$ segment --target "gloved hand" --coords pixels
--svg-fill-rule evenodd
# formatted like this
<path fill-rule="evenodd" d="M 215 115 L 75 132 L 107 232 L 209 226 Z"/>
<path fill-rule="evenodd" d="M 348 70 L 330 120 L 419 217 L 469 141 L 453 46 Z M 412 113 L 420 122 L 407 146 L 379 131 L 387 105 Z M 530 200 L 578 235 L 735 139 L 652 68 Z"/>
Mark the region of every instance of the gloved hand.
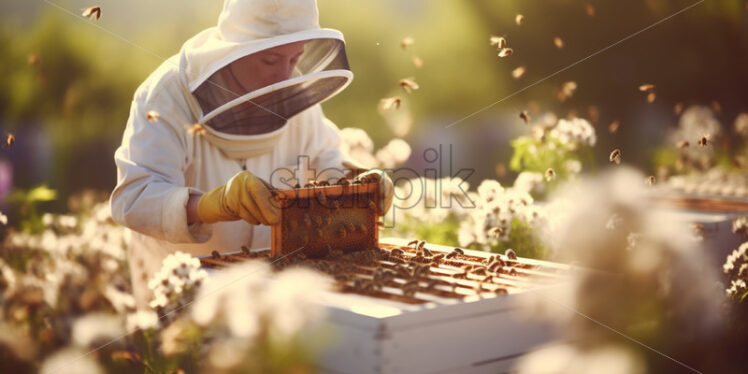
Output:
<path fill-rule="evenodd" d="M 280 220 L 280 208 L 272 199 L 271 187 L 265 182 L 248 171 L 242 171 L 235 175 L 224 185 L 216 188 L 204 194 L 198 202 L 197 211 L 199 218 L 206 223 L 214 223 L 220 221 L 230 221 L 242 219 L 254 225 L 262 224 L 267 225 L 277 224 Z"/>
<path fill-rule="evenodd" d="M 379 205 L 377 213 L 381 216 L 385 215 L 391 207 L 394 194 L 394 186 L 392 180 L 384 170 L 372 169 L 364 172 L 356 176 L 355 179 L 363 181 L 378 181 L 380 194 Z"/>

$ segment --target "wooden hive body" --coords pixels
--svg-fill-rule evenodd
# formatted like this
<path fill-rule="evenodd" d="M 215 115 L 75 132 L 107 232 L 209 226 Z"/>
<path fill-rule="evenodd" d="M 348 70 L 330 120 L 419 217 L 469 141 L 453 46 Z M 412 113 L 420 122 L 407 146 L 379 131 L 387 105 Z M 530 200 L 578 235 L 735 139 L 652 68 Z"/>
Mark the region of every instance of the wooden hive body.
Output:
<path fill-rule="evenodd" d="M 296 189 L 275 191 L 281 202 L 281 223 L 271 227 L 271 255 L 277 257 L 299 251 L 310 257 L 321 257 L 327 255 L 333 248 L 345 252 L 376 247 L 378 243 L 377 215 L 376 207 L 379 203 L 379 183 L 352 183 L 344 185 L 314 186 Z"/>

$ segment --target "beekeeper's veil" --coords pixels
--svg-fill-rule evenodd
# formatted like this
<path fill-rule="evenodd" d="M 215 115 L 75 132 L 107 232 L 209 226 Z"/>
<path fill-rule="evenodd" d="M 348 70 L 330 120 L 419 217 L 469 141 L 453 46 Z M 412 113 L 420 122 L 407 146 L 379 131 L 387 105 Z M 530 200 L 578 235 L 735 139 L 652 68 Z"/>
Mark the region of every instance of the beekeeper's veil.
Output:
<path fill-rule="evenodd" d="M 196 114 L 207 131 L 210 140 L 231 156 L 248 157 L 271 146 L 290 118 L 306 109 L 335 95 L 347 86 L 352 78 L 345 52 L 343 36 L 339 31 L 319 28 L 316 0 L 226 0 L 216 27 L 203 31 L 187 42 L 182 51 L 181 68 L 185 82 L 197 102 Z M 257 140 L 262 140 L 261 149 L 257 149 Z M 255 149 L 247 154 L 248 147 Z"/>

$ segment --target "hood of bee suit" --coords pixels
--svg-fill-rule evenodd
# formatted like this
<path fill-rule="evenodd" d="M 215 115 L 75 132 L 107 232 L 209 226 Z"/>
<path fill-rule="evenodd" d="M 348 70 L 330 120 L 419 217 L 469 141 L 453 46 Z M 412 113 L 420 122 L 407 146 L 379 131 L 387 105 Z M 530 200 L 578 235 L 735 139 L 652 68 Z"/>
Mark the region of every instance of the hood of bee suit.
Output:
<path fill-rule="evenodd" d="M 304 110 L 328 99 L 346 88 L 353 77 L 348 65 L 343 34 L 336 30 L 320 28 L 316 0 L 226 0 L 216 26 L 202 31 L 184 44 L 180 53 L 180 78 L 184 87 L 190 92 L 190 110 L 205 130 L 204 136 L 228 156 L 234 158 L 254 157 L 270 151 L 285 130 L 287 121 Z M 252 62 L 274 47 L 270 52 L 293 47 L 295 63 L 288 63 L 292 68 L 279 78 L 267 79 L 268 66 Z"/>

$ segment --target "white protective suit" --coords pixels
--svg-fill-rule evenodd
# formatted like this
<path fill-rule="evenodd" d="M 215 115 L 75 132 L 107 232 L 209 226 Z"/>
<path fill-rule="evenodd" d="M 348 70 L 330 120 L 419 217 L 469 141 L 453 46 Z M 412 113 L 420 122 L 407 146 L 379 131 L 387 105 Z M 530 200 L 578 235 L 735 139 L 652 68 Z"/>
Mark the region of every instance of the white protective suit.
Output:
<path fill-rule="evenodd" d="M 298 179 L 280 185 L 278 176 L 289 178 L 288 173 L 272 174 L 277 168 L 297 169 L 298 156 L 308 156 L 310 168 L 318 171 L 329 168 L 343 169 L 343 156 L 339 149 L 338 127 L 325 118 L 319 102 L 339 92 L 349 83 L 352 75 L 347 69 L 317 72 L 323 76 L 331 74 L 342 82 L 311 106 L 287 120 L 279 129 L 266 133 L 251 135 L 226 134 L 204 125 L 219 111 L 204 113 L 193 92 L 214 73 L 231 62 L 256 51 L 299 40 L 325 38 L 342 43 L 342 34 L 334 30 L 319 28 L 316 4 L 314 0 L 227 0 L 216 27 L 205 30 L 186 42 L 179 53 L 163 63 L 136 91 L 121 145 L 115 153 L 119 181 L 111 196 L 111 209 L 114 220 L 133 230 L 129 259 L 135 297 L 139 305 L 146 305 L 150 298 L 147 282 L 160 268 L 164 257 L 179 250 L 194 255 L 209 255 L 214 249 L 220 252 L 240 250 L 243 245 L 254 249 L 270 247 L 270 228 L 266 226 L 253 226 L 242 220 L 209 224 L 187 224 L 186 205 L 190 193 L 202 193 L 225 183 L 243 168 L 276 186 L 291 185 L 314 176 L 309 172 L 297 174 Z M 202 131 L 192 128 L 195 123 L 203 124 Z M 157 112 L 159 116 L 147 115 L 151 110 Z"/>

